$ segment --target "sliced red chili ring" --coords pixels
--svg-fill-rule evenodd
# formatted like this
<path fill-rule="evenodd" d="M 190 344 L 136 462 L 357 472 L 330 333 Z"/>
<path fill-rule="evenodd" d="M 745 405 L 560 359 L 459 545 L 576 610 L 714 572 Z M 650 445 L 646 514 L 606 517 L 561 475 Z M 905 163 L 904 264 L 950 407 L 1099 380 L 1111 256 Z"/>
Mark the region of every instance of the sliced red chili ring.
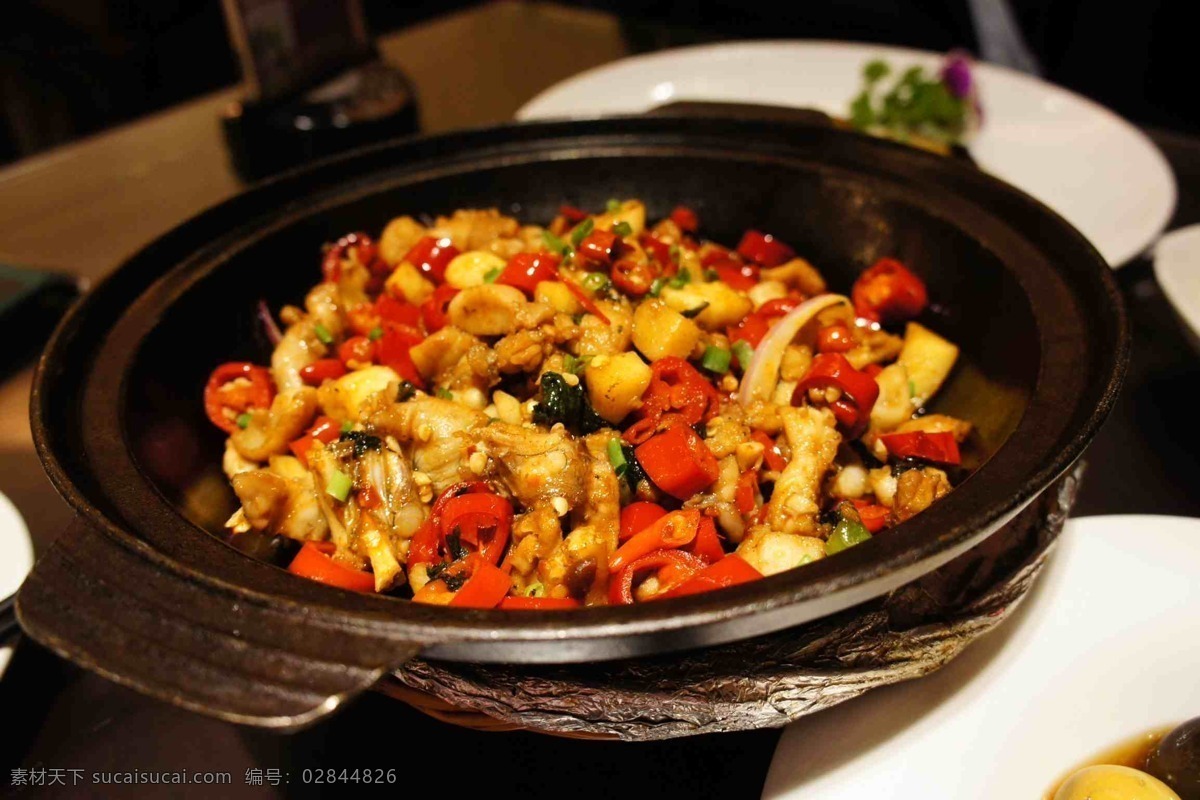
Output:
<path fill-rule="evenodd" d="M 839 392 L 840 396 L 827 403 L 850 438 L 855 438 L 865 430 L 872 409 L 879 395 L 879 387 L 874 379 L 853 367 L 841 353 L 823 353 L 814 357 L 809 370 L 796 387 L 792 400 L 793 404 L 799 405 L 808 400 L 809 390 L 814 389 L 822 391 L 832 388 Z"/>
<path fill-rule="evenodd" d="M 267 408 L 274 398 L 275 390 L 270 373 L 266 368 L 246 362 L 230 362 L 216 367 L 205 385 L 204 402 L 207 417 L 217 426 L 229 434 L 238 428 L 237 417 L 242 413 L 254 408 Z"/>
<path fill-rule="evenodd" d="M 645 576 L 652 571 L 659 580 L 661 594 L 684 583 L 690 578 L 704 568 L 705 562 L 697 556 L 678 550 L 660 550 L 646 555 L 634 561 L 610 578 L 609 589 L 609 603 L 615 605 L 630 605 L 636 602 L 634 594 L 634 581 Z"/>

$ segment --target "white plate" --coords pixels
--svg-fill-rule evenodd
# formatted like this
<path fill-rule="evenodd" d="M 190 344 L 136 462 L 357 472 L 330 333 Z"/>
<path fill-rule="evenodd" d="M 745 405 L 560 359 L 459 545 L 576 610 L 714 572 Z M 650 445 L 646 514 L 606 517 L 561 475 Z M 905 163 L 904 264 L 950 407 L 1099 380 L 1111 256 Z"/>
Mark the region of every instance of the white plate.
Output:
<path fill-rule="evenodd" d="M 1109 110 L 1067 90 L 1005 68 L 980 63 L 976 72 L 985 112 L 984 126 L 970 146 L 972 155 L 984 169 L 1031 194 L 1059 212 L 1093 242 L 1111 266 L 1118 267 L 1149 248 L 1172 216 L 1176 198 L 1175 178 L 1163 155 L 1143 133 Z M 886 58 L 896 69 L 917 63 L 936 70 L 943 56 L 921 51 L 864 44 L 813 42 L 738 42 L 678 49 L 625 59 L 579 74 L 544 91 L 517 111 L 518 120 L 643 112 L 673 100 L 702 100 L 772 104 L 815 108 L 833 115 L 847 116 L 849 102 L 859 90 L 862 66 L 873 58 Z"/>
<path fill-rule="evenodd" d="M 1200 344 L 1200 225 L 1194 225 L 1171 232 L 1164 236 L 1155 247 L 1154 268 L 1156 278 L 1165 296 L 1182 319 L 1191 329 L 1192 341 Z"/>
<path fill-rule="evenodd" d="M 1048 566 L 1020 609 L 1007 621 L 937 673 L 914 682 L 884 688 L 788 726 L 780 741 L 763 791 L 766 798 L 829 800 L 894 797 L 1000 799 L 1041 797 L 1064 774 L 1104 750 L 1155 728 L 1168 727 L 1200 713 L 1200 520 L 1174 517 L 1114 516 L 1071 520 Z"/>

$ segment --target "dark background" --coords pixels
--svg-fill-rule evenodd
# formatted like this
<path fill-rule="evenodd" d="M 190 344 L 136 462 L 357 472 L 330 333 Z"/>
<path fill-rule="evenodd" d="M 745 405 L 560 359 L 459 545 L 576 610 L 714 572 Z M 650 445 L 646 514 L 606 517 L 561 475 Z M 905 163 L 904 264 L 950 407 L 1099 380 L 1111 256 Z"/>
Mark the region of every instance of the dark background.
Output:
<path fill-rule="evenodd" d="M 0 17 L 0 163 L 17 159 L 236 82 L 239 76 L 218 0 L 5 0 Z M 1045 77 L 1096 99 L 1134 121 L 1190 132 L 1200 132 L 1200 106 L 1182 82 L 1192 71 L 1193 39 L 1183 0 L 1129 0 L 1105 5 L 1078 0 L 1010 0 L 1028 43 L 1041 62 Z M 732 38 L 835 38 L 907 45 L 928 49 L 977 48 L 966 0 L 834 0 L 786 4 L 732 0 L 585 0 L 568 3 L 619 13 L 632 51 Z M 369 27 L 376 35 L 474 4 L 465 0 L 419 0 L 402 4 L 388 0 L 363 0 Z"/>

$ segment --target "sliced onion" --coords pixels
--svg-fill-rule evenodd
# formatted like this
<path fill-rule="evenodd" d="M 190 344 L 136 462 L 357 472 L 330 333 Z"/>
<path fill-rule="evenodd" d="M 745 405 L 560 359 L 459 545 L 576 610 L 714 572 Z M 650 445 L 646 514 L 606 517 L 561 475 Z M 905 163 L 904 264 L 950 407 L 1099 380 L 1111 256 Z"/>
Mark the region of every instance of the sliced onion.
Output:
<path fill-rule="evenodd" d="M 260 299 L 256 306 L 256 314 L 259 321 L 263 328 L 264 332 L 272 345 L 278 344 L 283 335 L 272 315 L 265 301 Z"/>
<path fill-rule="evenodd" d="M 846 296 L 834 294 L 823 294 L 806 300 L 773 324 L 756 348 L 741 382 L 739 394 L 739 400 L 744 406 L 754 400 L 770 400 L 779 378 L 779 373 L 785 350 L 804 326 L 819 313 L 838 304 L 853 305 Z"/>

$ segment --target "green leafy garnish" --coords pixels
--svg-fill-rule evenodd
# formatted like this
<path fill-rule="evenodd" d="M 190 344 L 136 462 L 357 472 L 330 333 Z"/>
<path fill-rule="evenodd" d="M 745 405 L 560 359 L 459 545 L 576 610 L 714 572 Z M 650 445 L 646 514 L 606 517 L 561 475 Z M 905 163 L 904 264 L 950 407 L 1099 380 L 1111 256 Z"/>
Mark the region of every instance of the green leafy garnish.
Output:
<path fill-rule="evenodd" d="M 382 327 L 377 326 L 369 331 L 368 336 L 369 341 L 376 341 L 381 338 L 384 334 Z"/>
<path fill-rule="evenodd" d="M 243 412 L 236 417 L 235 422 L 239 428 L 246 429 L 251 421 L 251 415 L 247 412 Z"/>
<path fill-rule="evenodd" d="M 621 238 L 625 238 L 632 235 L 633 230 L 631 225 L 625 221 L 620 221 L 612 226 L 612 232 Z"/>
<path fill-rule="evenodd" d="M 353 442 L 353 453 L 356 458 L 363 456 L 367 450 L 374 450 L 379 451 L 382 447 L 382 440 L 377 436 L 363 432 L 350 430 L 342 433 L 340 437 L 340 441 L 348 441 Z"/>
<path fill-rule="evenodd" d="M 343 434 L 347 433 L 353 430 L 353 423 L 349 420 L 347 420 L 342 422 L 340 426 L 340 433 Z"/>
<path fill-rule="evenodd" d="M 707 370 L 714 373 L 721 374 L 728 372 L 732 359 L 732 353 L 726 349 L 710 345 L 705 350 L 701 360 L 701 366 Z"/>
<path fill-rule="evenodd" d="M 592 218 L 588 217 L 578 224 L 571 232 L 569 236 L 570 241 L 574 248 L 578 248 L 581 242 L 590 234 L 594 227 L 594 222 Z"/>
<path fill-rule="evenodd" d="M 572 433 L 578 435 L 591 433 L 608 426 L 607 422 L 594 411 L 582 382 L 578 380 L 574 386 L 568 382 L 561 373 L 545 372 L 541 379 L 541 397 L 534 407 L 532 417 L 535 423 L 551 426 L 560 422 Z"/>
<path fill-rule="evenodd" d="M 313 328 L 314 332 L 318 339 L 318 340 L 327 345 L 332 344 L 334 340 L 332 333 L 322 323 L 316 323 Z"/>
<path fill-rule="evenodd" d="M 454 398 L 453 394 L 447 389 L 443 387 L 438 387 L 435 392 L 436 396 L 439 398 L 447 400 L 453 400 Z"/>
<path fill-rule="evenodd" d="M 339 470 L 334 470 L 328 476 L 326 483 L 326 493 L 340 502 L 346 501 L 352 488 L 353 483 L 351 477 L 345 473 Z"/>
<path fill-rule="evenodd" d="M 610 198 L 606 203 L 606 211 L 609 213 L 613 213 L 619 210 L 622 204 L 620 200 L 614 198 Z"/>
<path fill-rule="evenodd" d="M 908 389 L 910 398 L 915 398 L 917 393 L 916 386 L 914 381 L 910 379 L 908 382 Z"/>
<path fill-rule="evenodd" d="M 667 279 L 660 277 L 654 279 L 651 284 L 649 291 L 649 294 L 654 297 L 660 296 L 662 290 L 667 284 Z"/>
<path fill-rule="evenodd" d="M 610 439 L 607 445 L 607 454 L 611 465 L 618 478 L 622 477 L 628 468 L 628 463 L 623 452 L 621 440 L 615 437 Z"/>
<path fill-rule="evenodd" d="M 711 304 L 707 301 L 703 301 L 699 305 L 679 312 L 683 316 L 687 318 L 692 319 L 698 316 Z"/>
<path fill-rule="evenodd" d="M 564 356 L 564 369 L 571 374 L 578 375 L 583 372 L 592 358 L 592 356 L 586 356 L 578 357 L 568 354 Z"/>
<path fill-rule="evenodd" d="M 940 76 L 927 77 L 922 66 L 913 66 L 900 73 L 888 89 L 883 86 L 884 79 L 892 75 L 890 66 L 882 61 L 872 61 L 863 68 L 863 88 L 852 100 L 849 107 L 850 122 L 857 129 L 888 136 L 903 141 L 915 135 L 948 145 L 959 142 L 968 131 L 974 112 L 971 98 L 957 95 Z"/>
<path fill-rule="evenodd" d="M 496 267 L 484 273 L 483 279 L 486 284 L 494 283 L 503 272 L 505 268 L 501 267 Z"/>
<path fill-rule="evenodd" d="M 738 340 L 732 344 L 731 349 L 739 364 L 743 371 L 747 369 L 754 354 L 754 349 L 744 340 Z"/>
<path fill-rule="evenodd" d="M 523 595 L 527 597 L 541 597 L 545 595 L 545 587 L 540 581 L 533 581 L 524 590 Z"/>
<path fill-rule="evenodd" d="M 637 459 L 632 445 L 622 443 L 621 446 L 626 465 L 622 476 L 625 480 L 631 491 L 636 492 L 640 482 L 648 479 L 640 463 Z"/>

